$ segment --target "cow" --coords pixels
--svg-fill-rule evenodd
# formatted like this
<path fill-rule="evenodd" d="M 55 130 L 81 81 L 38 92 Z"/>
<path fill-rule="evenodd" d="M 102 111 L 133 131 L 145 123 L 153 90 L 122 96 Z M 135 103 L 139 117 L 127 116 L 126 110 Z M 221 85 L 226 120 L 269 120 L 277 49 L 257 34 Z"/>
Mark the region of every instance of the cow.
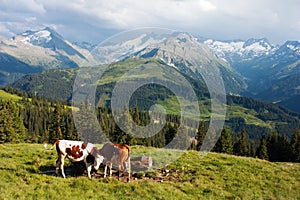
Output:
<path fill-rule="evenodd" d="M 104 158 L 101 154 L 100 156 L 98 149 L 91 143 L 81 141 L 63 140 L 56 140 L 51 148 L 52 150 L 56 145 L 56 149 L 58 154 L 58 158 L 56 162 L 56 175 L 58 175 L 60 168 L 63 178 L 66 178 L 64 171 L 64 160 L 66 157 L 70 159 L 70 161 L 75 162 L 85 161 L 84 162 L 87 168 L 88 176 L 91 180 L 91 170 L 93 165 L 96 170 L 97 170 L 102 162 L 103 162 Z M 89 162 L 91 161 L 92 159 L 94 163 Z"/>
<path fill-rule="evenodd" d="M 123 170 L 127 169 L 128 175 L 128 182 L 130 182 L 130 148 L 128 145 L 124 144 L 114 144 L 110 142 L 109 143 L 105 143 L 103 147 L 99 150 L 99 154 L 100 154 L 105 157 L 104 158 L 104 162 L 105 168 L 104 173 L 104 177 L 106 177 L 107 171 L 107 166 L 109 166 L 110 174 L 111 177 L 112 175 L 112 165 L 114 164 L 118 166 L 119 173 L 118 175 L 119 181 L 121 176 L 121 171 L 125 172 Z"/>

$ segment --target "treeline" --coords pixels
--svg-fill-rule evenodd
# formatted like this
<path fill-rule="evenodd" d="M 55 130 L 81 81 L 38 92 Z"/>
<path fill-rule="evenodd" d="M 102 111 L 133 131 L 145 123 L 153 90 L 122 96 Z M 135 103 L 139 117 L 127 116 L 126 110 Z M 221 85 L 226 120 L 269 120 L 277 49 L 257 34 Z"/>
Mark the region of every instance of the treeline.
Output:
<path fill-rule="evenodd" d="M 300 162 L 300 129 L 297 129 L 292 135 L 291 139 L 289 140 L 286 135 L 280 135 L 276 132 L 271 132 L 267 135 L 263 135 L 259 141 L 249 139 L 248 133 L 244 130 L 237 134 L 232 132 L 227 129 L 223 129 L 219 138 L 213 150 L 215 152 L 231 154 L 241 156 L 256 157 L 262 159 L 268 160 L 274 162 Z M 195 148 L 198 150 L 200 148 Z"/>
<path fill-rule="evenodd" d="M 75 126 L 73 113 L 70 107 L 61 102 L 44 100 L 45 99 L 24 93 L 17 94 L 23 98 L 20 100 L 0 100 L 0 143 L 14 143 L 21 142 L 38 143 L 47 142 L 51 143 L 57 139 L 86 140 L 96 143 L 104 142 L 108 139 L 113 142 L 118 143 L 126 143 L 130 145 L 138 145 L 151 146 L 160 148 L 164 147 L 173 148 L 191 149 L 199 151 L 202 145 L 208 129 L 208 122 L 201 121 L 197 130 L 192 130 L 194 120 L 182 119 L 177 115 L 171 114 L 166 115 L 166 123 L 158 133 L 140 138 L 136 137 L 134 127 L 126 127 L 132 132 L 125 132 L 117 125 L 110 109 L 106 107 L 99 107 L 95 110 L 89 102 L 82 103 L 77 110 L 77 129 Z M 227 129 L 223 129 L 213 151 L 218 152 L 243 156 L 250 156 L 273 161 L 285 161 L 300 162 L 300 129 L 296 129 L 290 138 L 275 131 L 262 135 L 260 140 L 250 139 L 248 133 L 244 129 L 239 132 Z M 150 122 L 149 111 L 140 111 L 137 105 L 129 110 L 129 116 L 125 113 L 116 119 L 125 126 L 131 126 L 127 118 L 132 118 L 135 123 L 140 126 L 147 126 Z M 153 115 L 159 124 L 160 114 Z M 185 120 L 186 127 L 180 126 L 182 120 Z M 95 121 L 91 120 L 94 112 L 97 116 Z M 213 134 L 209 136 L 212 140 L 217 136 Z M 176 137 L 180 128 L 181 132 L 180 137 Z M 174 146 L 168 145 L 176 140 Z M 12 94 L 18 91 L 8 91 Z M 83 133 L 83 135 L 78 134 Z"/>
<path fill-rule="evenodd" d="M 150 137 L 140 138 L 134 138 L 134 131 L 130 133 L 122 131 L 115 122 L 110 109 L 104 107 L 98 109 L 97 113 L 100 124 L 109 140 L 118 143 L 126 143 L 132 145 L 138 145 L 151 146 L 159 148 L 167 147 L 170 148 L 185 149 L 188 145 L 190 150 L 196 150 L 200 152 L 205 136 L 214 141 L 217 133 L 212 133 L 208 136 L 206 135 L 208 131 L 208 122 L 202 121 L 199 123 L 198 130 L 192 130 L 192 120 L 184 122 L 191 125 L 184 127 L 183 126 L 180 137 L 180 141 L 176 141 L 173 147 L 168 144 L 176 138 L 182 119 L 177 115 L 168 114 L 166 118 L 166 122 L 162 130 Z M 256 157 L 274 162 L 300 162 L 300 129 L 296 129 L 290 138 L 283 134 L 281 135 L 275 131 L 262 135 L 260 140 L 250 139 L 248 134 L 244 129 L 239 132 L 235 132 L 228 129 L 223 129 L 216 144 L 212 150 L 215 152 L 231 154 L 241 156 Z M 131 117 L 135 123 L 141 126 L 145 126 L 150 123 L 150 119 L 148 111 L 139 111 L 137 106 L 130 110 Z M 126 121 L 129 116 L 121 116 L 119 121 L 128 126 L 130 125 Z M 160 119 L 159 114 L 155 118 Z"/>
<path fill-rule="evenodd" d="M 23 98 L 20 100 L 12 100 L 0 99 L 0 143 L 5 143 L 26 142 L 33 143 L 52 142 L 57 139 L 80 139 L 75 128 L 75 126 L 72 115 L 72 110 L 61 102 L 45 100 L 46 99 L 15 90 L 11 88 L 5 88 L 6 91 L 12 94 L 16 94 Z"/>

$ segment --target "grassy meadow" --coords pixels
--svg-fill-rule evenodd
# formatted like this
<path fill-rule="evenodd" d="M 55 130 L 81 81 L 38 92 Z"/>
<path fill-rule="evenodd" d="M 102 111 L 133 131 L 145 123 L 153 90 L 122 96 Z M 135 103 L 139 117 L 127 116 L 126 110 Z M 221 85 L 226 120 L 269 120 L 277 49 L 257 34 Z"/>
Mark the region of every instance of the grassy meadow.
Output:
<path fill-rule="evenodd" d="M 5 90 L 0 89 L 0 96 L 1 98 L 0 99 L 9 100 L 19 100 L 22 98 L 20 96 L 12 94 L 9 93 L 4 91 Z"/>
<path fill-rule="evenodd" d="M 103 168 L 102 166 L 90 181 L 85 174 L 81 175 L 68 175 L 66 179 L 60 177 L 56 177 L 53 173 L 41 173 L 54 170 L 57 156 L 55 150 L 45 150 L 41 144 L 0 144 L 0 199 L 300 199 L 300 164 L 292 163 L 273 163 L 257 159 L 232 156 L 223 154 L 209 153 L 203 156 L 199 156 L 199 152 L 189 151 L 185 153 L 176 161 L 167 166 L 162 169 L 158 169 L 148 172 L 141 172 L 133 173 L 133 177 L 130 183 L 119 181 L 115 177 L 103 179 Z M 132 146 L 132 155 L 142 153 L 146 155 L 151 152 L 151 148 L 136 146 Z M 66 171 L 70 169 L 72 165 L 66 160 Z M 157 162 L 155 158 L 152 162 Z"/>

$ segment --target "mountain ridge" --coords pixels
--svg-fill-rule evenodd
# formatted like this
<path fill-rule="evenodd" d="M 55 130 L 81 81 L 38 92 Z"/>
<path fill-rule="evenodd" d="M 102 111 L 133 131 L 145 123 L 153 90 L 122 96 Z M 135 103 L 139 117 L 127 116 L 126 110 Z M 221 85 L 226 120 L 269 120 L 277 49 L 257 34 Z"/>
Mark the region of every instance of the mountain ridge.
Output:
<path fill-rule="evenodd" d="M 254 40 L 250 39 L 252 42 L 242 41 L 230 41 L 224 42 L 209 40 L 204 41 L 216 54 L 227 62 L 240 74 L 245 78 L 248 86 L 247 92 L 241 94 L 277 103 L 295 111 L 300 112 L 299 108 L 290 102 L 295 102 L 290 100 L 296 98 L 300 91 L 299 89 L 300 83 L 299 77 L 300 71 L 300 41 L 287 41 L 281 45 L 271 45 L 266 39 Z M 255 48 L 247 48 L 253 44 L 253 40 L 256 44 Z M 250 49 L 249 53 L 241 53 L 246 51 Z M 287 81 L 290 84 L 286 84 Z"/>
<path fill-rule="evenodd" d="M 3 59 L 0 59 L 1 72 L 2 76 L 0 80 L 2 87 L 11 83 L 15 80 L 9 80 L 11 75 L 19 77 L 31 73 L 49 69 L 62 68 L 71 68 L 78 67 L 81 63 L 86 61 L 89 54 L 89 52 L 73 44 L 66 40 L 54 30 L 47 27 L 43 29 L 35 31 L 30 30 L 14 36 L 10 39 L 3 37 L 0 38 L 0 51 Z M 10 71 L 13 64 L 15 68 L 23 67 L 22 73 Z M 6 59 L 15 60 L 15 62 L 7 66 Z M 19 63 L 25 63 L 22 65 Z"/>
<path fill-rule="evenodd" d="M 176 43 L 183 44 L 188 41 L 192 41 L 200 46 L 208 46 L 207 50 L 202 50 L 203 60 L 207 58 L 217 64 L 223 76 L 224 82 L 226 86 L 226 92 L 240 95 L 244 95 L 277 103 L 293 110 L 300 112 L 294 105 L 288 102 L 294 102 L 299 93 L 300 81 L 296 78 L 300 71 L 300 45 L 299 41 L 287 41 L 281 45 L 273 45 L 265 38 L 258 39 L 252 38 L 245 40 L 228 40 L 224 41 L 209 39 L 202 39 L 193 36 L 187 33 L 175 32 L 172 34 L 162 34 L 159 36 L 149 31 L 148 34 L 138 34 L 130 39 L 117 44 L 103 45 L 100 47 L 108 47 L 102 51 L 106 55 L 101 57 L 108 59 L 100 62 L 113 61 L 117 61 L 132 55 L 147 57 L 159 57 L 173 67 L 177 64 L 182 70 L 190 73 L 189 75 L 194 76 L 193 67 L 186 62 L 178 60 L 174 63 L 175 57 L 168 55 L 162 50 L 155 50 L 155 45 L 165 43 L 172 37 Z M 34 31 L 30 30 L 17 35 L 10 39 L 0 37 L 0 64 L 1 68 L 0 73 L 0 83 L 2 87 L 10 84 L 24 75 L 50 69 L 69 68 L 75 68 L 84 63 L 89 63 L 90 55 L 97 51 L 101 53 L 97 48 L 98 46 L 85 42 L 69 42 L 53 29 L 47 27 L 43 29 Z M 127 55 L 117 55 L 121 51 L 127 51 Z M 286 80 L 294 80 L 289 85 L 285 84 Z M 172 46 L 165 46 L 170 53 Z M 270 95 L 265 96 L 267 90 Z M 13 68 L 20 69 L 14 72 Z M 179 37 L 180 34 L 187 37 Z M 209 54 L 215 54 L 215 58 Z M 7 60 L 11 61 L 8 66 Z M 290 91 L 288 94 L 284 91 Z"/>
<path fill-rule="evenodd" d="M 296 128 L 299 128 L 300 114 L 294 113 L 271 103 L 259 101 L 251 98 L 227 95 L 227 114 L 225 123 L 225 127 L 239 133 L 243 128 L 249 133 L 251 138 L 259 139 L 263 135 L 275 130 L 281 134 L 285 134 L 289 138 Z M 18 81 L 13 84 L 14 88 L 18 88 L 27 91 L 32 94 L 44 96 L 44 97 L 69 102 L 72 100 L 73 84 L 79 69 L 75 68 L 73 69 L 58 69 L 45 71 L 41 73 L 26 75 Z M 121 78 L 124 72 L 136 66 L 136 58 L 130 58 L 111 65 L 98 84 L 98 86 L 95 92 L 97 106 L 101 104 L 109 107 L 111 95 L 113 89 L 120 76 Z M 151 90 L 154 86 L 149 85 L 144 87 L 142 91 L 138 91 L 132 96 L 131 103 L 132 109 L 138 104 L 140 110 L 147 109 L 149 102 L 156 103 L 165 106 L 166 110 L 176 110 L 178 105 L 175 101 L 173 95 L 162 88 L 156 87 L 155 91 Z M 201 114 L 201 120 L 209 120 L 210 95 L 205 85 L 198 80 L 186 77 L 193 87 L 196 94 L 199 99 L 199 106 Z M 156 59 L 139 59 L 140 64 L 152 62 L 157 63 L 163 62 Z M 149 77 L 164 78 L 155 75 L 160 73 L 157 71 Z M 166 67 L 170 67 L 165 63 L 161 63 Z M 54 95 L 52 91 L 56 91 Z M 111 76 L 115 77 L 112 80 Z"/>

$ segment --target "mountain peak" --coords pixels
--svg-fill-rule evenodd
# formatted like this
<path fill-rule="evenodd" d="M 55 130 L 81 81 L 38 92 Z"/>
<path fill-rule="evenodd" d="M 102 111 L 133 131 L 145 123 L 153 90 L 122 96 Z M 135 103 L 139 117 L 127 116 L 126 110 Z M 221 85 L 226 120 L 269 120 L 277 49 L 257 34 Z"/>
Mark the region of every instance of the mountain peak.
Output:
<path fill-rule="evenodd" d="M 249 39 L 245 41 L 241 40 L 222 41 L 208 40 L 204 41 L 204 43 L 208 45 L 218 56 L 225 59 L 230 62 L 231 62 L 232 59 L 240 60 L 241 59 L 246 59 L 246 60 L 254 57 L 258 57 L 262 56 L 267 55 L 274 51 L 275 47 L 265 38 L 258 39 L 252 38 Z M 229 60 L 227 59 L 230 58 Z"/>
<path fill-rule="evenodd" d="M 28 43 L 32 45 L 50 49 L 53 51 L 62 50 L 69 55 L 77 55 L 82 58 L 85 59 L 85 58 L 76 48 L 74 49 L 71 43 L 66 40 L 58 33 L 53 29 L 49 27 L 44 27 L 43 29 L 32 31 L 34 30 L 29 30 L 24 32 L 24 33 L 18 35 L 18 40 L 26 44 L 28 44 Z"/>
<path fill-rule="evenodd" d="M 279 49 L 281 53 L 282 52 L 287 51 L 285 50 L 295 53 L 293 54 L 299 57 L 300 53 L 300 42 L 298 41 L 286 41 L 281 47 L 281 48 Z"/>
<path fill-rule="evenodd" d="M 300 42 L 298 41 L 289 41 L 289 40 L 284 43 L 285 46 L 289 45 L 296 46 L 294 47 L 299 46 L 300 46 Z"/>
<path fill-rule="evenodd" d="M 53 29 L 49 27 L 45 27 L 45 28 L 38 30 L 34 31 L 32 30 L 28 30 L 20 34 L 25 39 L 22 39 L 22 41 L 30 43 L 37 46 L 41 46 L 49 48 L 50 46 L 54 46 L 52 45 L 49 46 L 49 42 L 50 44 L 52 40 L 56 38 L 60 40 L 63 40 L 63 37 L 59 34 Z"/>
<path fill-rule="evenodd" d="M 252 39 L 247 39 L 249 40 L 245 41 L 244 46 L 245 47 L 253 45 L 255 45 L 263 47 L 267 49 L 269 49 L 273 48 L 273 46 L 266 38 L 258 39 L 250 38 Z"/>

